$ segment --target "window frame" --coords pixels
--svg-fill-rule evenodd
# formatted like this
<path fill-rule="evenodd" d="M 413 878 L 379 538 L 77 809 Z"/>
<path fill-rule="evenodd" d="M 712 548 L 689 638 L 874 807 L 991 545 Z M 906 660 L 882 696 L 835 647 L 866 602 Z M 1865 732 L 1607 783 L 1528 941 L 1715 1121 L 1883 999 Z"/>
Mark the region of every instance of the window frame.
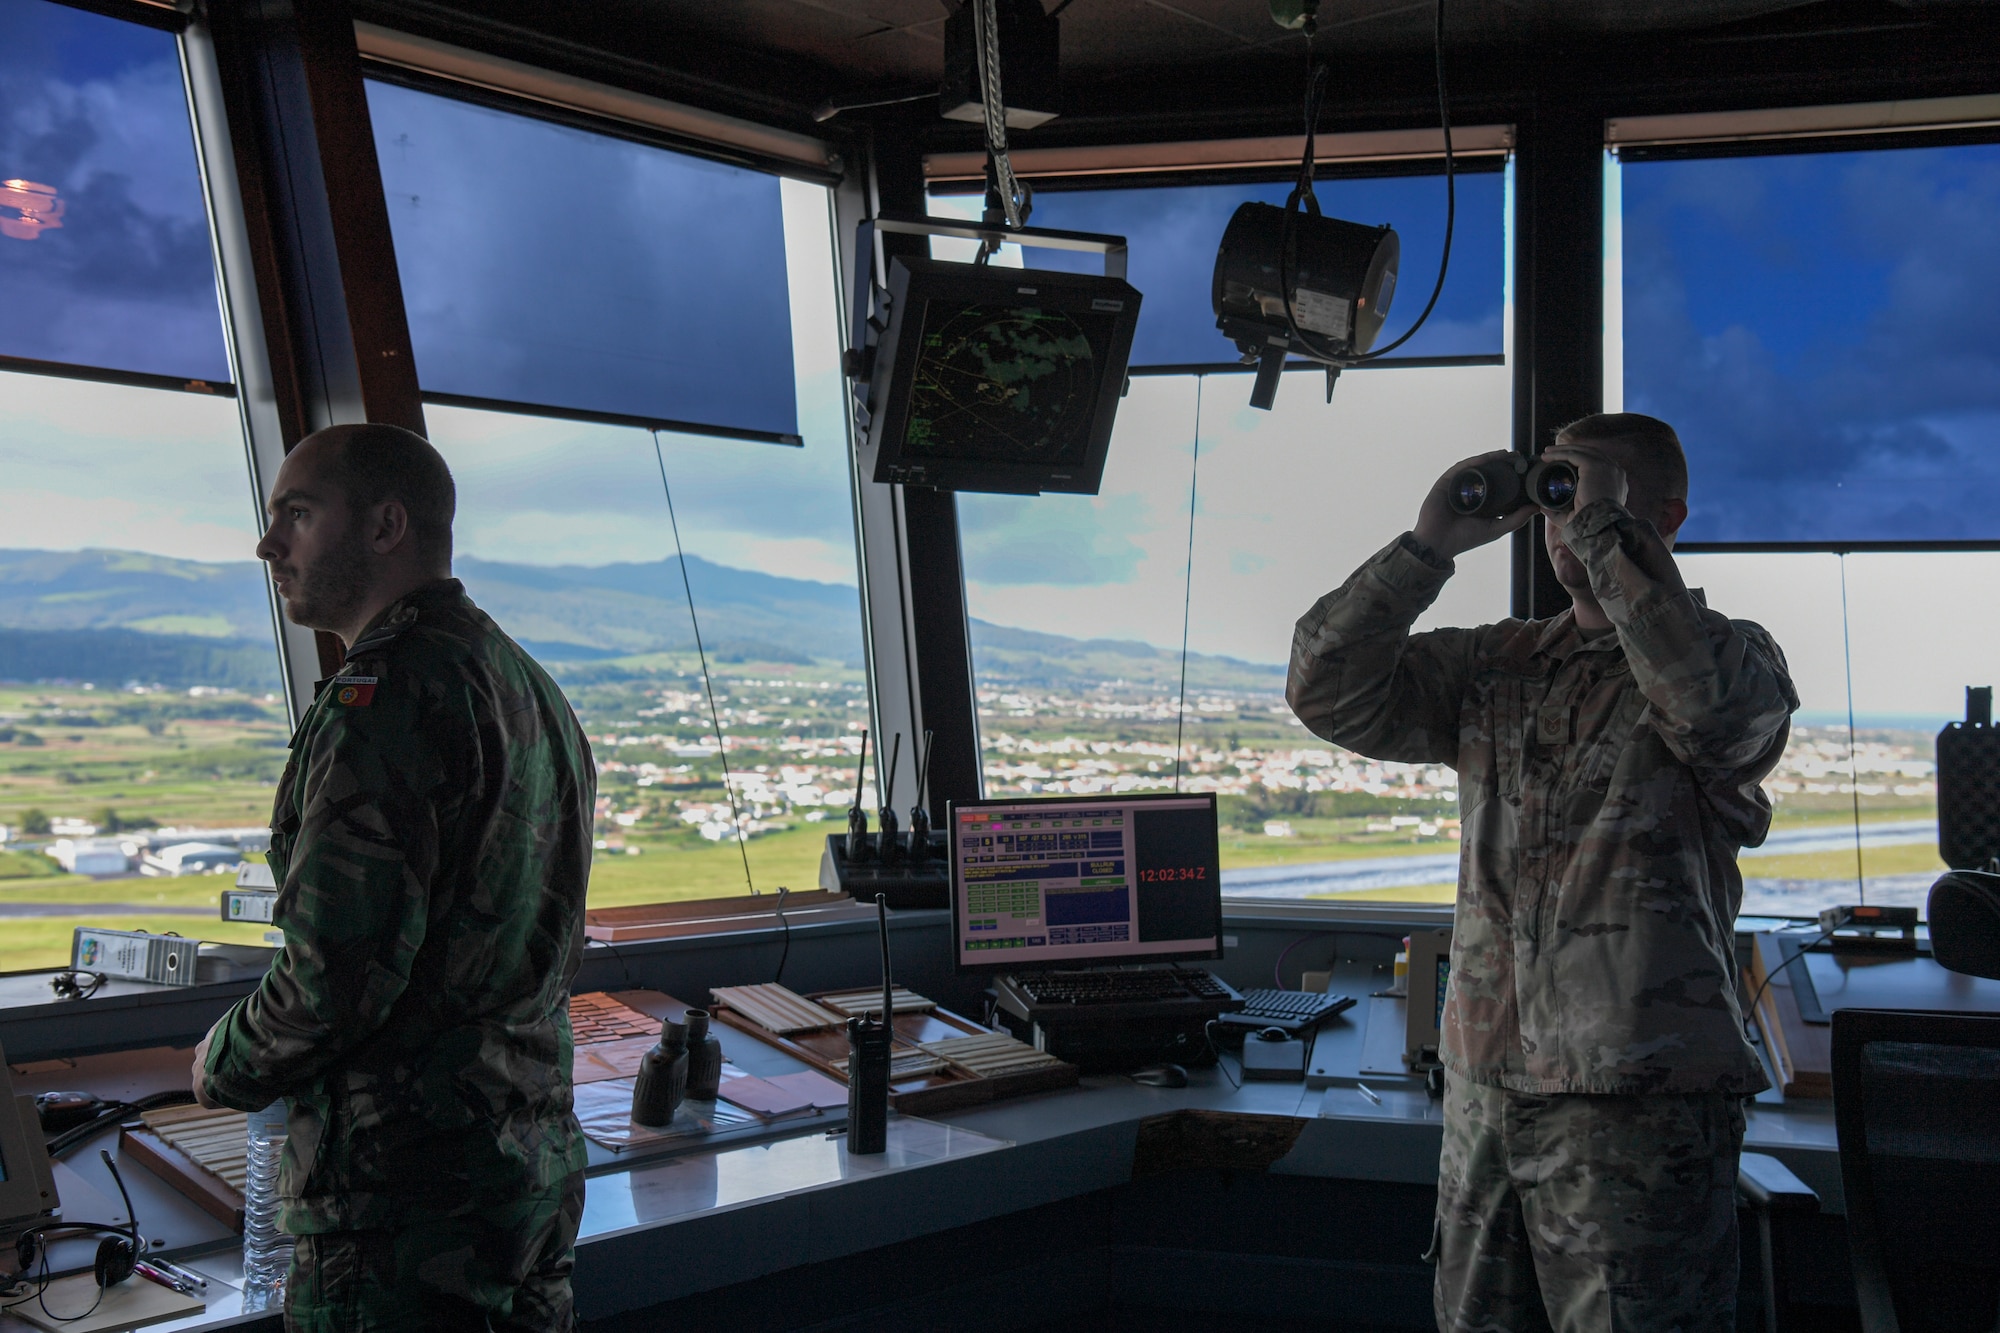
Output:
<path fill-rule="evenodd" d="M 358 19 L 353 24 L 362 82 L 374 80 L 526 118 L 825 188 L 826 194 L 838 345 L 844 353 L 849 335 L 845 313 L 853 228 L 844 226 L 855 177 L 832 141 L 756 123 L 422 37 Z M 423 403 L 510 415 L 659 431 L 803 449 L 803 434 L 789 435 L 428 391 L 418 388 Z M 864 533 L 863 483 L 855 473 L 852 413 L 843 411 L 841 440 L 849 476 L 870 730 L 883 731 L 883 697 L 878 685 L 878 618 L 870 614 L 868 540 Z M 873 752 L 878 792 L 888 781 L 885 757 Z M 913 771 L 915 746 L 908 746 L 903 765 Z M 914 771 L 905 774 L 907 791 L 914 783 Z M 914 736 L 921 727 L 902 726 Z"/>
<path fill-rule="evenodd" d="M 1031 185 L 1057 191 L 1143 188 L 1150 185 L 1257 184 L 1294 179 L 1304 144 L 1303 135 L 1266 139 L 1023 150 L 1013 154 L 1018 174 Z M 1353 370 L 1511 366 L 1516 363 L 1520 314 L 1514 283 L 1518 227 L 1515 190 L 1516 134 L 1512 124 L 1452 128 L 1456 170 L 1503 174 L 1503 351 L 1465 356 L 1394 356 L 1358 364 Z M 1443 135 L 1436 129 L 1318 136 L 1315 180 L 1442 175 Z M 1224 916 L 1328 926 L 1450 926 L 1453 906 L 1418 902 L 1373 901 L 1356 903 L 1243 896 L 1223 898 Z M 923 161 L 925 195 L 966 195 L 983 189 L 983 178 L 968 174 L 983 160 L 978 154 L 927 154 Z M 1254 375 L 1256 366 L 1229 361 L 1191 364 L 1134 365 L 1128 377 Z M 964 626 L 967 681 L 975 680 L 962 560 L 958 567 L 959 617 Z M 982 796 L 986 796 L 982 728 L 974 689 L 970 725 Z M 1285 374 L 1327 371 L 1323 363 L 1295 358 L 1286 362 Z M 1495 620 L 1507 609 L 1495 608 Z"/>

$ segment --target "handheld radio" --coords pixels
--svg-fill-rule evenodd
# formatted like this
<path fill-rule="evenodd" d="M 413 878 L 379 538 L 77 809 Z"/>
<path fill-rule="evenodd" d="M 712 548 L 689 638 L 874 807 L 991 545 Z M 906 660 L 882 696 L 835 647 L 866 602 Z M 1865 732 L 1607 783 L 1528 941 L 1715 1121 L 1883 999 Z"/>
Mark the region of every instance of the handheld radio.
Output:
<path fill-rule="evenodd" d="M 871 1022 L 866 1014 L 850 1017 L 848 1024 L 850 1044 L 847 1149 L 851 1155 L 879 1154 L 886 1151 L 888 1100 L 893 1032 L 893 1005 L 885 896 L 876 894 L 883 976 L 883 1004 L 880 1022 Z"/>

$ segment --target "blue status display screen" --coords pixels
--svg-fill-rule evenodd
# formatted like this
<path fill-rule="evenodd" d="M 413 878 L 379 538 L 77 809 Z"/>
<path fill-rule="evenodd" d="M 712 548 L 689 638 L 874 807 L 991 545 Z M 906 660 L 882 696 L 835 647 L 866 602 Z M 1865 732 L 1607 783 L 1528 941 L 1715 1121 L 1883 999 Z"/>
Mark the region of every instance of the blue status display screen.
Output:
<path fill-rule="evenodd" d="M 1024 968 L 1220 956 L 1220 848 L 1213 797 L 1099 798 L 984 803 L 954 809 L 952 866 L 955 925 L 960 966 Z"/>

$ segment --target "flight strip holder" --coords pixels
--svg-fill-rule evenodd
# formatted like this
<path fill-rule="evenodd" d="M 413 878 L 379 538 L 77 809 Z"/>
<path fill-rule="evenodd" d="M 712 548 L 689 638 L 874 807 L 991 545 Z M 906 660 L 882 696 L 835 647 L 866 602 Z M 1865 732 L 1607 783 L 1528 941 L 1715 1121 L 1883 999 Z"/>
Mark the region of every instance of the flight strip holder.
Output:
<path fill-rule="evenodd" d="M 1103 255 L 1103 278 L 1119 287 L 1129 299 L 1110 303 L 1126 307 L 1111 359 L 1119 376 L 1117 397 L 1130 387 L 1125 373 L 1140 297 L 1126 282 L 1129 248 L 1124 236 L 954 221 L 888 212 L 858 223 L 850 306 L 850 341 L 842 363 L 853 394 L 857 461 L 871 481 L 902 482 L 882 437 L 887 418 L 895 405 L 878 401 L 877 378 L 892 376 L 898 349 L 883 344 L 897 322 L 890 285 L 910 276 L 895 269 L 881 242 L 886 234 L 983 241 L 996 249 L 1004 243 Z M 1094 442 L 1093 458 L 1080 466 L 1088 482 L 1055 486 L 987 476 L 961 482 L 938 480 L 940 488 L 1035 494 L 1046 488 L 1096 494 L 1110 427 L 1100 422 L 1105 439 Z M 1082 282 L 1081 276 L 1056 270 L 1003 270 L 1048 278 L 1051 289 Z M 934 269 L 956 267 L 923 258 L 918 266 Z M 914 478 L 907 484 L 931 484 Z"/>

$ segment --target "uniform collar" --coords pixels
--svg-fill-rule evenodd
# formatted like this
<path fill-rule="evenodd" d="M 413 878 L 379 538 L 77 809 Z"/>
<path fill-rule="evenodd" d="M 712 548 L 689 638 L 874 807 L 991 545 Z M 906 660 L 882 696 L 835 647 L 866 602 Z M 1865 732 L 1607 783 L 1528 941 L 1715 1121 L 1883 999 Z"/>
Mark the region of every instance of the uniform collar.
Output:
<path fill-rule="evenodd" d="M 414 589 L 386 607 L 365 626 L 348 652 L 348 657 L 392 639 L 404 628 L 418 620 L 422 614 L 458 605 L 466 599 L 463 584 L 455 578 L 444 578 Z"/>
<path fill-rule="evenodd" d="M 1620 651 L 1620 640 L 1615 632 L 1588 638 L 1576 627 L 1574 608 L 1566 608 L 1562 613 L 1544 623 L 1535 641 L 1534 650 L 1536 654 L 1565 658 L 1576 651 Z M 1705 591 L 1700 588 L 1691 588 L 1688 593 L 1698 606 L 1707 609 Z"/>
<path fill-rule="evenodd" d="M 1566 608 L 1562 613 L 1544 623 L 1534 643 L 1534 654 L 1565 658 L 1580 646 L 1588 643 L 1576 627 L 1574 608 Z"/>

